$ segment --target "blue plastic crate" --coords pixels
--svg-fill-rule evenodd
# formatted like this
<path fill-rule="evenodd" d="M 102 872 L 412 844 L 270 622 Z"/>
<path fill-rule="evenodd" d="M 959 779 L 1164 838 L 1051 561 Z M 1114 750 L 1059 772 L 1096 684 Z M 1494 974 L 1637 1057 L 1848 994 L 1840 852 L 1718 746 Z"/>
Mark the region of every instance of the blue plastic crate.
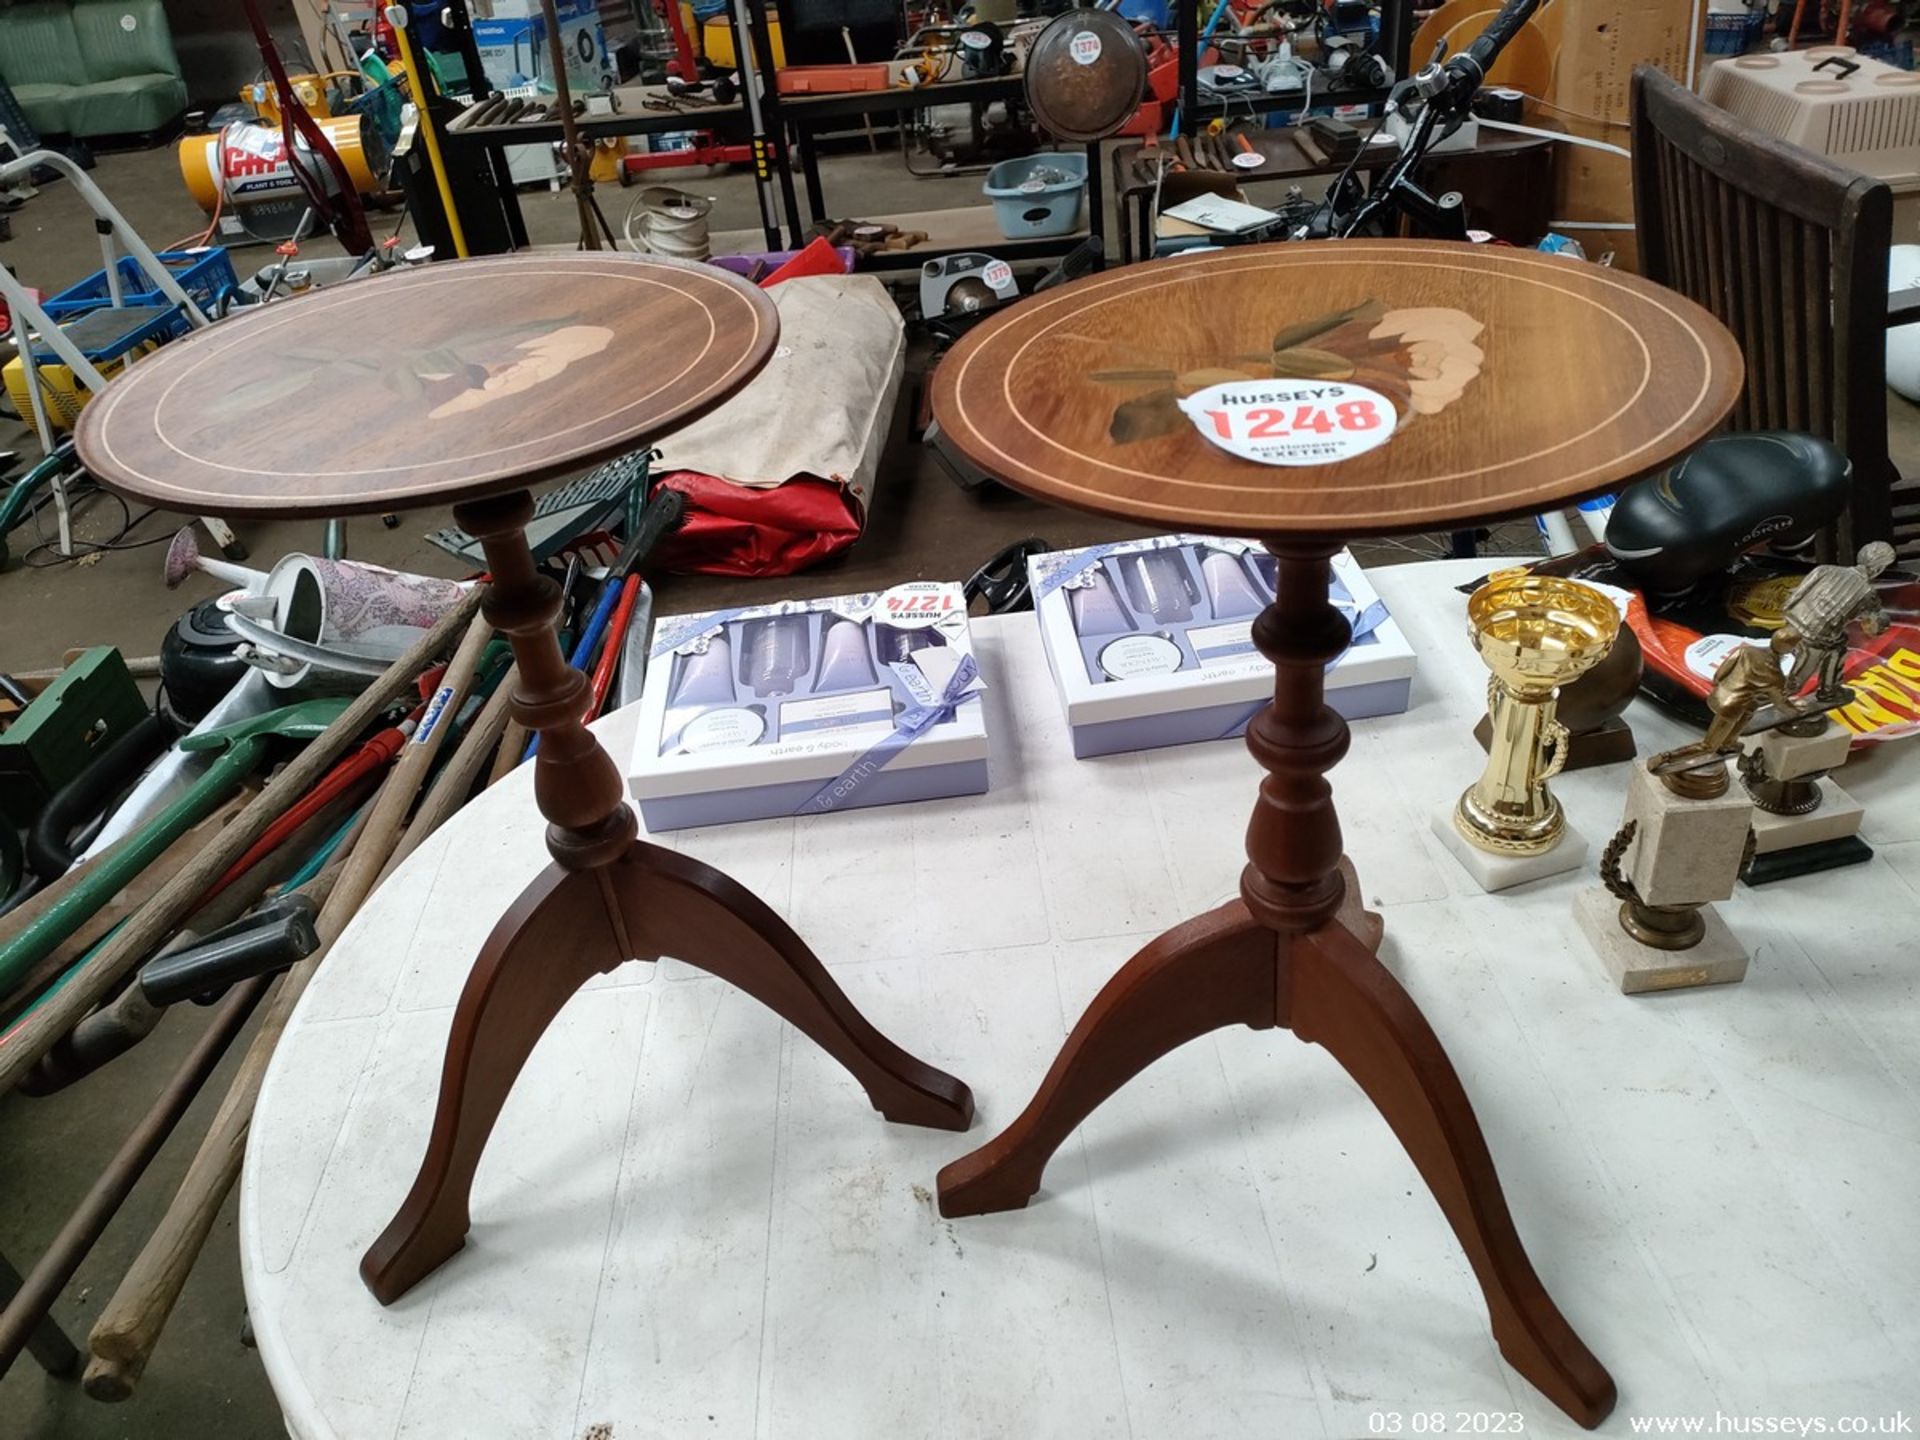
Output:
<path fill-rule="evenodd" d="M 1759 42 L 1766 18 L 1765 7 L 1751 5 L 1744 10 L 1728 12 L 1710 12 L 1705 18 L 1703 49 L 1705 53 L 1716 55 L 1741 55 Z"/>
<path fill-rule="evenodd" d="M 215 296 L 238 281 L 226 248 L 215 246 L 197 250 L 160 252 L 157 257 L 181 286 L 204 310 L 211 310 Z M 112 304 L 105 270 L 100 270 L 43 303 L 47 315 L 57 321 L 67 321 Z M 150 306 L 170 303 L 135 258 L 122 256 L 117 263 L 122 289 L 122 303 L 127 306 Z"/>
<path fill-rule="evenodd" d="M 1047 152 L 1002 162 L 991 167 L 982 191 L 992 203 L 997 223 L 1008 240 L 1068 235 L 1079 226 L 1087 173 L 1087 155 L 1075 152 Z M 1065 178 L 1049 181 L 1043 177 L 1047 170 Z"/>
<path fill-rule="evenodd" d="M 192 328 L 179 307 L 163 301 L 156 305 L 101 306 L 60 323 L 64 336 L 93 364 L 100 367 L 150 343 L 178 337 Z M 44 366 L 65 363 L 44 337 L 35 339 L 33 347 L 35 362 Z"/>

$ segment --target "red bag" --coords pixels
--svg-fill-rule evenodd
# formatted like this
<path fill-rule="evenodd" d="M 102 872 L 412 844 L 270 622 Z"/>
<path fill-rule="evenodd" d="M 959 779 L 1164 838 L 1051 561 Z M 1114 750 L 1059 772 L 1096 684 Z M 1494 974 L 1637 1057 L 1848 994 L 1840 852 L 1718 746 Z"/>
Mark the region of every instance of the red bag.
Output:
<path fill-rule="evenodd" d="M 755 577 L 788 575 L 813 566 L 848 548 L 860 534 L 862 517 L 851 495 L 841 485 L 810 477 L 797 477 L 770 489 L 744 487 L 692 470 L 667 473 L 658 483 L 682 491 L 687 501 L 685 520 L 658 545 L 652 565 L 674 572 Z"/>
<path fill-rule="evenodd" d="M 687 501 L 684 521 L 659 544 L 654 564 L 672 572 L 750 577 L 783 576 L 814 566 L 846 549 L 859 537 L 864 521 L 864 504 L 848 485 L 802 472 L 772 486 L 744 485 L 701 471 L 683 469 L 666 473 L 659 483 L 680 490 Z M 849 259 L 819 237 L 760 283 L 769 290 L 790 279 L 847 272 Z"/>

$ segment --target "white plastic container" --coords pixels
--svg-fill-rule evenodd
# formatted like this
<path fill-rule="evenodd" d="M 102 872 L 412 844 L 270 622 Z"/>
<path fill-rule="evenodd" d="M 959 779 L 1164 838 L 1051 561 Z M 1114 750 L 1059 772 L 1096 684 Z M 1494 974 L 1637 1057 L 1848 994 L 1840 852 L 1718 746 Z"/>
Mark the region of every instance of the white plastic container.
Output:
<path fill-rule="evenodd" d="M 1851 46 L 1821 46 L 1791 53 L 1742 55 L 1709 65 L 1701 84 L 1701 97 L 1759 130 L 1888 182 L 1894 192 L 1894 242 L 1920 242 L 1920 75 L 1858 54 Z"/>

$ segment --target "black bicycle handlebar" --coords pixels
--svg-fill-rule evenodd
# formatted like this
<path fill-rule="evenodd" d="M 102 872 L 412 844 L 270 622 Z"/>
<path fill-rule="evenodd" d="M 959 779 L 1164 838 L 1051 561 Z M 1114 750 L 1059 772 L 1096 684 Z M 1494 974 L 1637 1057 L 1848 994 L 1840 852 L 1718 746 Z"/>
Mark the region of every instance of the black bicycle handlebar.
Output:
<path fill-rule="evenodd" d="M 1499 55 L 1546 0 L 1508 0 L 1466 50 L 1440 63 L 1433 63 L 1395 88 L 1395 94 L 1415 103 L 1406 113 L 1417 115 L 1397 157 L 1377 178 L 1372 189 L 1350 214 L 1335 220 L 1324 233 L 1351 237 L 1370 221 L 1397 206 L 1409 212 L 1418 225 L 1444 238 L 1466 238 L 1466 216 L 1456 197 L 1431 197 L 1418 190 L 1411 177 L 1432 142 L 1453 132 L 1464 121 L 1472 101 Z M 1327 210 L 1331 211 L 1345 187 L 1345 173 L 1329 193 Z"/>
<path fill-rule="evenodd" d="M 1480 85 L 1500 54 L 1541 6 L 1544 0 L 1508 0 L 1465 52 L 1450 58 L 1444 67 L 1450 78 L 1449 91 L 1463 90 L 1467 99 Z"/>

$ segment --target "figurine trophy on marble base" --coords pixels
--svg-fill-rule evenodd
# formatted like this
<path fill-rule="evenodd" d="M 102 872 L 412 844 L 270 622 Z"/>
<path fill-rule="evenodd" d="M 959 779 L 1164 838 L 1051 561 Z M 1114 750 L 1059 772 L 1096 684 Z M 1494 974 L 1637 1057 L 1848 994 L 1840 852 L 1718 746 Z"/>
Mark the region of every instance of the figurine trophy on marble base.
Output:
<path fill-rule="evenodd" d="M 1884 631 L 1889 620 L 1871 582 L 1895 559 L 1892 547 L 1878 541 L 1861 548 L 1855 565 L 1818 565 L 1795 589 L 1783 610 L 1784 627 L 1797 633 L 1798 643 L 1787 683 L 1794 694 L 1816 680 L 1812 694 L 1801 704 L 1805 714 L 1763 730 L 1739 759 L 1739 778 L 1754 803 L 1755 854 L 1741 877 L 1751 886 L 1867 861 L 1874 851 L 1858 834 L 1865 809 L 1826 776 L 1846 760 L 1852 736 L 1826 713 L 1855 698 L 1839 677 L 1848 646 L 1848 625 L 1857 623 L 1868 636 Z"/>
<path fill-rule="evenodd" d="M 1768 643 L 1741 645 L 1721 659 L 1708 700 L 1713 719 L 1700 741 L 1665 752 L 1632 773 L 1624 822 L 1602 856 L 1604 891 L 1586 890 L 1576 900 L 1576 918 L 1625 993 L 1735 982 L 1745 977 L 1748 956 L 1712 908 L 1744 877 L 1750 885 L 1856 862 L 1873 853 L 1856 835 L 1863 809 L 1824 776 L 1845 759 L 1850 738 L 1826 713 L 1855 699 L 1841 678 L 1851 623 L 1874 635 L 1885 629 L 1888 618 L 1871 582 L 1895 559 L 1892 547 L 1878 541 L 1861 548 L 1856 564 L 1816 566 L 1795 588 Z M 1737 762 L 1742 786 L 1730 786 L 1728 761 Z"/>
<path fill-rule="evenodd" d="M 1569 731 L 1555 718 L 1558 691 L 1593 669 L 1606 656 L 1620 628 L 1620 615 L 1614 602 L 1598 589 L 1567 579 L 1514 570 L 1496 573 L 1467 600 L 1468 632 L 1491 674 L 1488 693 L 1490 741 L 1483 775 L 1447 811 L 1433 817 L 1435 832 L 1482 889 L 1494 891 L 1579 867 L 1586 857 L 1587 841 L 1569 823 L 1547 783 L 1566 763 Z"/>
<path fill-rule="evenodd" d="M 1765 645 L 1741 645 L 1727 654 L 1717 668 L 1708 704 L 1714 717 L 1701 740 L 1662 753 L 1632 770 L 1623 824 L 1603 852 L 1600 869 L 1605 890 L 1584 889 L 1575 901 L 1576 918 L 1624 994 L 1736 982 L 1744 978 L 1749 956 L 1711 905 L 1730 896 L 1753 852 L 1753 799 L 1730 785 L 1727 760 L 1740 755 L 1742 735 L 1804 718 L 1811 702 L 1795 702 L 1783 663 L 1802 639 L 1793 625 L 1783 624 Z M 1763 708 L 1770 714 L 1762 728 L 1752 724 Z"/>

